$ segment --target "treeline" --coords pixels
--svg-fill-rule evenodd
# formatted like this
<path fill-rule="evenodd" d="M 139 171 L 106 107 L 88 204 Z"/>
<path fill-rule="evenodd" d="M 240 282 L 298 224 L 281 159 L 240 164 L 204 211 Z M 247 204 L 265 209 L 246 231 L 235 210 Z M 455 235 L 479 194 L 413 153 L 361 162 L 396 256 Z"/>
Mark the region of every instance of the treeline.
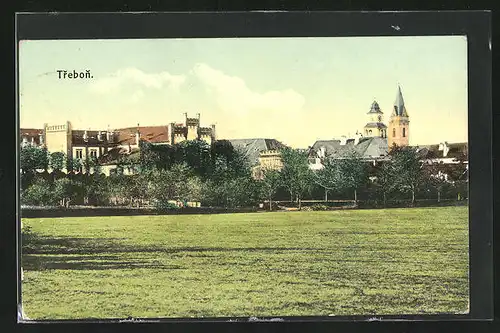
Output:
<path fill-rule="evenodd" d="M 242 153 L 233 148 L 230 142 L 225 140 L 216 141 L 211 145 L 199 140 L 183 142 L 175 145 L 154 145 L 141 141 L 140 146 L 140 159 L 131 159 L 126 155 L 118 159 L 115 173 L 106 178 L 96 160 L 90 161 L 68 161 L 62 153 L 49 154 L 43 149 L 35 147 L 21 148 L 21 202 L 26 205 L 64 205 L 75 204 L 98 205 L 120 205 L 137 206 L 152 205 L 159 208 L 166 207 L 173 207 L 171 201 L 185 202 L 200 202 L 206 206 L 234 207 L 255 206 L 260 201 L 257 181 L 252 178 L 251 168 L 247 159 Z M 93 172 L 77 173 L 75 165 L 83 165 Z M 124 175 L 124 169 L 132 169 L 133 175 Z M 70 171 L 66 173 L 62 172 L 65 167 Z"/>
<path fill-rule="evenodd" d="M 448 165 L 440 164 L 424 165 L 416 149 L 395 147 L 391 152 L 388 161 L 373 165 L 362 160 L 354 152 L 340 159 L 324 160 L 324 169 L 316 171 L 310 170 L 307 153 L 291 149 L 284 149 L 281 153 L 284 166 L 282 170 L 262 170 L 256 173 L 245 155 L 233 147 L 229 141 L 219 140 L 210 145 L 204 142 L 194 140 L 172 145 L 154 145 L 141 141 L 139 159 L 130 159 L 125 156 L 117 161 L 118 166 L 115 173 L 107 177 L 100 172 L 100 167 L 96 160 L 67 161 L 63 153 L 49 154 L 42 149 L 34 147 L 21 148 L 21 199 L 23 204 L 42 206 L 81 204 L 89 205 L 152 206 L 159 208 L 174 208 L 172 201 L 184 203 L 199 202 L 204 206 L 233 208 L 238 207 L 253 207 L 265 201 L 267 209 L 275 209 L 273 202 L 287 200 L 300 209 L 304 200 L 329 200 L 333 199 L 378 201 L 382 207 L 389 200 L 408 200 L 413 204 L 416 199 L 456 199 L 465 198 L 467 194 L 467 177 L 464 163 Z M 93 173 L 74 173 L 75 166 L 83 165 Z M 122 174 L 126 167 L 133 170 L 133 175 Z M 71 171 L 65 174 L 61 170 L 65 167 Z"/>

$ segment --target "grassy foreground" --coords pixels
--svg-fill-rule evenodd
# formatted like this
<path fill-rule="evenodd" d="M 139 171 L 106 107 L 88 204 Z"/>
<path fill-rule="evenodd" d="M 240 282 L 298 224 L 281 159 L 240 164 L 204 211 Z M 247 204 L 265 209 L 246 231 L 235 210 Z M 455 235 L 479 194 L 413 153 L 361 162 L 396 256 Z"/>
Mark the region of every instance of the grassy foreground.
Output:
<path fill-rule="evenodd" d="M 64 319 L 87 318 L 267 316 L 422 314 L 437 313 L 465 313 L 468 308 L 468 224 L 467 207 L 318 212 L 287 212 L 239 214 L 23 219 L 24 226 L 30 226 L 39 237 L 22 255 L 24 274 L 22 296 L 25 313 L 31 319 Z"/>

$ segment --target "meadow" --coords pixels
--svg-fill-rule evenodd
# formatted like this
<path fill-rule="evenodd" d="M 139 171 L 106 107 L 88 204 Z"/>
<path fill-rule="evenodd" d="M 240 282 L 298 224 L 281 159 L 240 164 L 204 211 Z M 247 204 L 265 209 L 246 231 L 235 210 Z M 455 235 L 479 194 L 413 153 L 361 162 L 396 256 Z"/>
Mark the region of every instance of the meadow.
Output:
<path fill-rule="evenodd" d="M 305 212 L 242 213 L 236 214 L 23 219 L 23 227 L 31 230 L 36 236 L 24 244 L 22 259 L 24 278 L 22 285 L 22 301 L 25 313 L 31 319 L 49 319 L 177 317 L 280 316 L 381 315 L 454 313 L 466 313 L 468 309 L 468 207 L 431 208 Z"/>

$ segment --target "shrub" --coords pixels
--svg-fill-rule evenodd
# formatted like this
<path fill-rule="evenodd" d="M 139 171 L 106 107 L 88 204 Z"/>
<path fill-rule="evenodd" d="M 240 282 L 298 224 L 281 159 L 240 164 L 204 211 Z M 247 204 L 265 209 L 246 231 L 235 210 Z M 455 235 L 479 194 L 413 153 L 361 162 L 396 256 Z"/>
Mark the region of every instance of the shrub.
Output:
<path fill-rule="evenodd" d="M 155 200 L 154 203 L 154 207 L 159 210 L 161 211 L 168 210 L 179 209 L 179 207 L 175 204 L 167 201 L 159 200 Z"/>
<path fill-rule="evenodd" d="M 31 226 L 27 225 L 24 225 L 22 229 L 21 234 L 21 238 L 22 250 L 28 250 L 32 249 L 36 240 L 36 236 L 34 232 L 32 230 Z"/>
<path fill-rule="evenodd" d="M 54 195 L 51 184 L 46 179 L 41 178 L 36 180 L 33 184 L 24 190 L 21 194 L 21 202 L 24 204 L 39 206 L 52 205 L 57 204 L 58 199 Z"/>
<path fill-rule="evenodd" d="M 329 207 L 325 205 L 321 204 L 315 204 L 311 206 L 311 209 L 314 211 L 324 211 L 329 209 Z"/>

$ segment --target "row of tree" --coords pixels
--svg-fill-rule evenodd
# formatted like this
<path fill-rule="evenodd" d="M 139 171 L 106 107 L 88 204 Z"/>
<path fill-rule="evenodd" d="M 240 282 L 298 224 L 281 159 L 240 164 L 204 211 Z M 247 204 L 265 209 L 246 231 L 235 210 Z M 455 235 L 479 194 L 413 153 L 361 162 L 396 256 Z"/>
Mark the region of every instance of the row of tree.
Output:
<path fill-rule="evenodd" d="M 450 164 L 446 165 L 438 163 L 428 164 L 422 161 L 422 157 L 415 148 L 393 146 L 390 152 L 388 160 L 372 165 L 362 160 L 356 152 L 352 151 L 341 158 L 332 159 L 328 157 L 322 161 L 323 168 L 314 172 L 308 166 L 308 154 L 296 150 L 286 149 L 281 152 L 284 168 L 280 171 L 271 170 L 263 172 L 263 187 L 270 203 L 280 188 L 285 188 L 290 195 L 290 201 L 295 201 L 300 210 L 302 198 L 316 192 L 319 186 L 324 192 L 324 200 L 327 201 L 329 193 L 334 193 L 348 196 L 357 202 L 358 198 L 358 191 L 371 192 L 382 197 L 383 205 L 386 205 L 388 194 L 393 198 L 401 199 L 410 196 L 411 204 L 414 205 L 417 193 L 434 191 L 437 195 L 437 201 L 440 201 L 443 192 L 466 196 L 467 188 L 467 171 L 465 163 Z"/>
<path fill-rule="evenodd" d="M 140 158 L 133 160 L 123 158 L 118 160 L 118 173 L 107 177 L 100 173 L 97 161 L 81 161 L 75 162 L 94 168 L 95 173 L 61 173 L 65 156 L 61 153 L 48 154 L 43 149 L 32 147 L 23 148 L 21 152 L 22 186 L 22 200 L 23 204 L 48 205 L 78 203 L 98 205 L 138 205 L 153 204 L 161 207 L 168 206 L 170 201 L 199 201 L 205 206 L 240 207 L 254 206 L 263 201 L 268 201 L 270 210 L 274 200 L 288 200 L 295 203 L 300 210 L 304 198 L 328 200 L 332 196 L 357 201 L 360 193 L 363 197 L 377 198 L 385 203 L 388 198 L 407 199 L 414 203 L 416 195 L 432 190 L 440 201 L 442 194 L 462 191 L 466 180 L 464 164 L 448 165 L 424 165 L 416 149 L 408 148 L 392 148 L 388 160 L 375 166 L 365 162 L 356 153 L 351 153 L 340 159 L 324 159 L 324 169 L 313 171 L 309 168 L 308 153 L 292 149 L 282 149 L 281 154 L 284 167 L 280 170 L 263 170 L 262 177 L 254 179 L 250 163 L 243 153 L 234 148 L 229 141 L 221 140 L 209 145 L 202 141 L 185 141 L 179 144 L 158 146 L 141 141 Z M 119 171 L 126 167 L 134 169 L 134 175 L 124 175 Z M 40 173 L 35 170 L 46 170 L 49 166 L 53 171 Z"/>

